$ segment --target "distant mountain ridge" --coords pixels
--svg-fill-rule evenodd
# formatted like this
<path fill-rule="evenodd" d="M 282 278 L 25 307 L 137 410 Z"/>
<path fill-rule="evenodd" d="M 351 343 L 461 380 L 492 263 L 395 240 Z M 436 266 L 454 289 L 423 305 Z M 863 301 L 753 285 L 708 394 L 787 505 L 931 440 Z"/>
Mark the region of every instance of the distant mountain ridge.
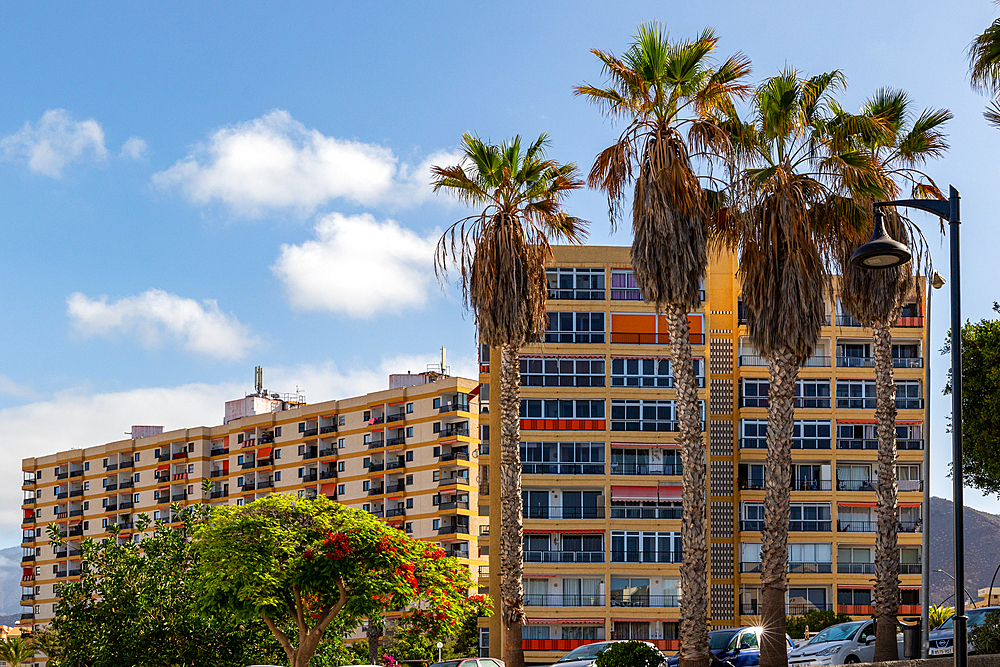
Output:
<path fill-rule="evenodd" d="M 969 594 L 978 602 L 978 589 L 988 587 L 1000 561 L 1000 516 L 966 507 L 964 514 L 965 530 L 965 584 Z M 954 574 L 953 516 L 954 502 L 933 496 L 930 505 L 930 597 L 932 604 L 938 604 L 954 593 L 954 584 L 951 578 L 933 570 L 940 569 L 950 574 Z M 998 574 L 995 586 L 1000 586 L 1000 574 Z M 950 599 L 946 602 L 950 606 L 955 603 Z"/>

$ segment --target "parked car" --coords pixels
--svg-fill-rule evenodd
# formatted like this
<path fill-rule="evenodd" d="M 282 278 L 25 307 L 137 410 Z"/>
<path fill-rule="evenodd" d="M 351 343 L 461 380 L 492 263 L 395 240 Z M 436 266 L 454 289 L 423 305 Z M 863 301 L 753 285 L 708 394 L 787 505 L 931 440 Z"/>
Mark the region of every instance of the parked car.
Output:
<path fill-rule="evenodd" d="M 929 656 L 951 655 L 954 653 L 953 638 L 953 629 L 954 615 L 940 626 L 929 633 Z M 979 625 L 992 613 L 1000 613 L 1000 606 L 994 606 L 980 608 L 966 609 L 967 622 L 969 630 Z M 967 646 L 969 654 L 974 654 L 974 649 L 971 643 Z"/>
<path fill-rule="evenodd" d="M 591 667 L 596 661 L 598 654 L 613 643 L 630 640 L 611 640 L 607 641 L 596 642 L 578 647 L 572 650 L 551 666 L 553 667 Z M 653 644 L 646 642 L 656 650 L 659 651 Z"/>
<path fill-rule="evenodd" d="M 464 658 L 460 659 L 454 659 L 435 663 L 430 667 L 505 667 L 505 663 L 502 660 L 494 658 Z"/>
<path fill-rule="evenodd" d="M 789 667 L 800 667 L 810 665 L 834 665 L 872 662 L 874 657 L 875 627 L 872 620 L 864 620 L 843 623 L 829 627 L 816 634 L 806 643 L 789 653 L 788 661 Z"/>
<path fill-rule="evenodd" d="M 759 626 L 754 626 L 713 631 L 709 634 L 710 650 L 714 659 L 713 663 L 729 663 L 734 667 L 752 667 L 760 664 L 760 636 L 763 629 Z M 667 660 L 668 667 L 677 667 L 679 660 L 676 656 Z M 787 650 L 790 651 L 796 648 L 786 633 Z M 723 648 L 716 649 L 719 644 Z"/>

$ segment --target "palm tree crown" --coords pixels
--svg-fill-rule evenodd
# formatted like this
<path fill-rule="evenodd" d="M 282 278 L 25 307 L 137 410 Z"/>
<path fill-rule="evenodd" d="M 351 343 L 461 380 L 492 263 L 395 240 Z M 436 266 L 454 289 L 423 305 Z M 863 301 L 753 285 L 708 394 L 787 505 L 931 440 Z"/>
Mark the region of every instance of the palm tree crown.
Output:
<path fill-rule="evenodd" d="M 6 664 L 12 667 L 17 667 L 31 660 L 37 649 L 35 644 L 32 640 L 19 636 L 10 636 L 0 641 L 0 660 L 6 661 Z"/>
<path fill-rule="evenodd" d="M 458 221 L 448 228 L 438 245 L 435 257 L 435 270 L 446 271 L 449 257 L 459 265 L 464 299 L 475 315 L 482 341 L 495 347 L 507 343 L 519 346 L 544 329 L 547 320 L 545 310 L 546 283 L 544 262 L 549 253 L 549 238 L 562 238 L 578 244 L 586 237 L 586 221 L 566 214 L 560 202 L 571 191 L 583 185 L 573 164 L 562 165 L 545 157 L 548 137 L 544 133 L 522 152 L 520 135 L 497 145 L 465 133 L 463 159 L 459 165 L 432 168 L 434 191 L 445 189 L 470 206 L 482 207 L 481 212 Z"/>
<path fill-rule="evenodd" d="M 970 64 L 970 77 L 973 88 L 983 90 L 995 95 L 1000 91 L 1000 19 L 996 19 L 984 32 L 977 36 L 970 45 L 968 52 Z M 996 127 L 1000 127 L 1000 100 L 995 99 L 984 114 L 987 121 Z"/>

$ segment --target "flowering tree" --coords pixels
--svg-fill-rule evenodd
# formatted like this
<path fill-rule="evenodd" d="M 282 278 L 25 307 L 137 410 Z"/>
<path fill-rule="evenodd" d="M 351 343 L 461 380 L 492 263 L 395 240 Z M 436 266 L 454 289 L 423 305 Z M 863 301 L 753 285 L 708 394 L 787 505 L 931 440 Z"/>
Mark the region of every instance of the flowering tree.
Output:
<path fill-rule="evenodd" d="M 363 511 L 338 505 L 321 496 L 309 501 L 282 494 L 274 494 L 244 506 L 218 508 L 198 530 L 195 538 L 200 554 L 202 604 L 208 607 L 223 605 L 248 618 L 262 618 L 285 651 L 292 667 L 305 667 L 328 629 L 345 636 L 366 618 L 381 618 L 387 610 L 412 609 L 413 620 L 434 632 L 457 625 L 473 608 L 485 608 L 484 599 L 467 593 L 474 585 L 470 572 L 436 544 L 413 539 Z M 284 631 L 286 627 L 297 627 L 297 633 Z"/>

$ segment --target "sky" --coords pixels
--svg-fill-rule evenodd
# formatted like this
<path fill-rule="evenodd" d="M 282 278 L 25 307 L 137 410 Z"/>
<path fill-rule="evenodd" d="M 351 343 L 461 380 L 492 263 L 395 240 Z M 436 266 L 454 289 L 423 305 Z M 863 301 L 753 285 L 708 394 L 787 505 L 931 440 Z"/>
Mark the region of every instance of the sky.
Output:
<path fill-rule="evenodd" d="M 966 50 L 971 39 L 997 17 L 997 7 L 985 0 L 948 2 L 649 2 L 223 3 L 201 2 L 148 3 L 6 4 L 0 26 L 0 210 L 3 327 L 0 356 L 0 545 L 18 542 L 21 458 L 121 439 L 132 424 L 163 424 L 167 429 L 221 423 L 224 402 L 251 390 L 253 366 L 263 365 L 265 385 L 274 392 L 301 389 L 312 402 L 383 389 L 388 372 L 422 371 L 446 348 L 453 374 L 475 373 L 473 325 L 452 282 L 438 283 L 432 268 L 433 246 L 441 231 L 467 211 L 428 187 L 429 166 L 454 163 L 464 131 L 495 139 L 549 133 L 552 157 L 588 170 L 595 155 L 618 136 L 597 109 L 572 96 L 572 85 L 603 81 L 591 47 L 621 53 L 639 22 L 660 20 L 675 38 L 692 37 L 709 25 L 721 36 L 720 56 L 742 51 L 752 60 L 756 81 L 790 66 L 810 75 L 839 68 L 849 81 L 841 103 L 854 110 L 880 86 L 906 89 L 917 107 L 948 107 L 956 117 L 947 127 L 952 149 L 927 169 L 940 185 L 954 184 L 963 193 L 963 313 L 969 319 L 989 317 L 998 292 L 995 277 L 1000 234 L 991 214 L 1000 202 L 994 165 L 1000 134 L 981 119 L 987 100 L 968 86 Z M 931 492 L 951 498 L 947 397 L 940 396 L 947 359 L 934 357 Z M 612 234 L 601 194 L 581 190 L 566 201 L 571 213 L 591 221 L 591 244 L 630 245 L 627 225 Z M 929 237 L 937 268 L 948 278 L 947 247 L 927 214 L 914 213 Z M 937 350 L 948 327 L 948 294 L 935 293 L 932 332 Z M 1000 501 L 968 490 L 967 505 L 1000 513 Z"/>

